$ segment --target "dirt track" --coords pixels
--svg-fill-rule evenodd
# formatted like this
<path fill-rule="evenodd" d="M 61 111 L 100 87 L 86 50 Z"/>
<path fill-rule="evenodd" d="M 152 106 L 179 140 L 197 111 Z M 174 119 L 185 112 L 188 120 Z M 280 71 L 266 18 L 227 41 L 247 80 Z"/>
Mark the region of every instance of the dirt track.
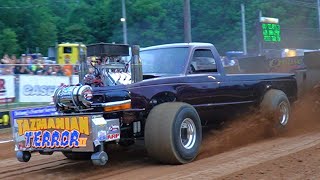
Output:
<path fill-rule="evenodd" d="M 107 166 L 103 167 L 93 167 L 90 161 L 74 161 L 68 160 L 60 153 L 55 153 L 51 156 L 41 156 L 37 153 L 32 156 L 31 160 L 27 163 L 19 163 L 14 156 L 13 147 L 13 143 L 8 143 L 0 144 L 0 179 L 88 179 L 203 179 L 316 179 L 320 179 L 320 135 L 318 118 L 320 114 L 319 102 L 320 98 L 317 96 L 308 96 L 296 105 L 293 114 L 293 119 L 287 132 L 281 136 L 273 136 L 263 118 L 254 116 L 243 118 L 226 125 L 220 130 L 209 130 L 205 135 L 201 151 L 197 159 L 193 163 L 177 166 L 161 165 L 149 159 L 141 142 L 131 148 L 125 149 L 124 148 L 112 147 L 108 153 L 110 158 Z M 10 137 L 10 133 L 1 133 L 0 140 Z"/>
<path fill-rule="evenodd" d="M 142 147 L 137 146 L 134 150 L 127 151 L 122 149 L 115 153 L 110 153 L 111 158 L 107 167 L 93 167 L 89 161 L 71 161 L 66 159 L 62 154 L 58 153 L 51 156 L 41 156 L 35 153 L 29 163 L 19 163 L 15 158 L 13 153 L 9 153 L 2 157 L 0 165 L 0 179 L 17 179 L 21 178 L 26 179 L 52 179 L 56 178 L 67 179 L 99 179 L 103 178 L 114 179 L 212 179 L 216 178 L 235 179 L 245 179 L 268 178 L 268 177 L 289 179 L 298 178 L 304 179 L 307 177 L 311 178 L 320 177 L 319 169 L 320 155 L 320 133 L 311 133 L 294 137 L 286 138 L 279 138 L 256 143 L 212 156 L 207 158 L 199 159 L 193 163 L 181 166 L 173 166 L 157 164 L 146 157 Z M 1 152 L 7 148 L 7 152 L 12 151 L 12 143 L 0 144 Z"/>

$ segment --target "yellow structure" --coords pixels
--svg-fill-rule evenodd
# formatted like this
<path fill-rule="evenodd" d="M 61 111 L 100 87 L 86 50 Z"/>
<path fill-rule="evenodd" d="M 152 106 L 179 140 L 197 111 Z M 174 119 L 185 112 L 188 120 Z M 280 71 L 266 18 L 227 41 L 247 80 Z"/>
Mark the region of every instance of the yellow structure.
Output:
<path fill-rule="evenodd" d="M 58 64 L 66 64 L 66 60 L 69 60 L 70 64 L 76 64 L 77 62 L 80 58 L 80 54 L 86 54 L 86 50 L 87 50 L 86 46 L 84 44 L 76 43 L 61 43 L 63 44 L 58 44 L 57 51 L 57 58 Z"/>

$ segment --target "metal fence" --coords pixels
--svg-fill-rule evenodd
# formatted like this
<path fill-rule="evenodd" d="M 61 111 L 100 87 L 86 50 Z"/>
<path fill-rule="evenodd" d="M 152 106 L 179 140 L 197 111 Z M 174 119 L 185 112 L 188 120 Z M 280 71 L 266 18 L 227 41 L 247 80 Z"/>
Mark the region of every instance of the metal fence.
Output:
<path fill-rule="evenodd" d="M 44 75 L 49 75 L 62 76 L 66 76 L 77 75 L 78 73 L 78 66 L 80 65 L 66 64 L 0 64 L 0 75 L 16 75 L 23 74 Z"/>
<path fill-rule="evenodd" d="M 4 109 L 13 103 L 26 104 L 34 104 L 45 103 L 47 104 L 51 102 L 54 91 L 58 86 L 65 84 L 75 84 L 79 82 L 78 73 L 78 65 L 66 64 L 4 64 L 0 64 L 0 109 Z"/>

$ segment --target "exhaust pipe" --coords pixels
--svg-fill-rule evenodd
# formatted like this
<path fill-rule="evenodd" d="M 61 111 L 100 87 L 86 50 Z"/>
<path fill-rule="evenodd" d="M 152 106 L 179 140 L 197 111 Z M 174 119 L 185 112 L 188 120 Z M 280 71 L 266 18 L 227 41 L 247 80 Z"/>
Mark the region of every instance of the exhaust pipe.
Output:
<path fill-rule="evenodd" d="M 132 83 L 138 82 L 143 80 L 142 65 L 142 63 L 140 57 L 140 47 L 137 45 L 133 45 L 131 48 L 132 53 L 131 64 L 131 77 Z"/>

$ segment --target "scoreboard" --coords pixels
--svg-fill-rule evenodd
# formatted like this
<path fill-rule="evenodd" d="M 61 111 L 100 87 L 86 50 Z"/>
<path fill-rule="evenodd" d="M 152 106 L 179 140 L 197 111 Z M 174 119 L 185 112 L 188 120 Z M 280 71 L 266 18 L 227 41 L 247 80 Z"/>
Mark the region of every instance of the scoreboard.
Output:
<path fill-rule="evenodd" d="M 279 24 L 267 23 L 261 23 L 262 35 L 264 43 L 265 42 L 280 42 L 281 40 L 281 33 L 280 26 Z"/>

